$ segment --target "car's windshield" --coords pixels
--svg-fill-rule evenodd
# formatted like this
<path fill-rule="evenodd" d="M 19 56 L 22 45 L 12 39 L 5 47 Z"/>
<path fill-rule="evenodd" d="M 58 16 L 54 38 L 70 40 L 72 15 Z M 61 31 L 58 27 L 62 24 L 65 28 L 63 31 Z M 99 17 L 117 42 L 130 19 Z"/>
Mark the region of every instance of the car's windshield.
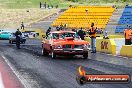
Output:
<path fill-rule="evenodd" d="M 66 32 L 64 33 L 53 33 L 52 35 L 53 39 L 63 39 L 67 37 L 72 37 L 78 39 L 79 39 L 79 36 L 75 33 Z"/>

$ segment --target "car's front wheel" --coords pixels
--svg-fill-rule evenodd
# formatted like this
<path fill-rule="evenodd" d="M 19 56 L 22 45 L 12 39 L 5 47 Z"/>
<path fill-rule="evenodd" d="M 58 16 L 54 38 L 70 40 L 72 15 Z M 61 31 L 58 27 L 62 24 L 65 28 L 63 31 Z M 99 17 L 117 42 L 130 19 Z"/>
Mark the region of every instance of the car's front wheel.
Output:
<path fill-rule="evenodd" d="M 11 41 L 11 45 L 12 44 L 15 42 Z"/>
<path fill-rule="evenodd" d="M 83 55 L 83 59 L 87 59 L 88 57 L 88 53 L 87 53 Z"/>
<path fill-rule="evenodd" d="M 52 51 L 51 55 L 53 60 L 54 59 L 56 58 L 56 54 Z"/>
<path fill-rule="evenodd" d="M 42 55 L 45 56 L 49 55 L 50 54 L 46 52 L 45 48 L 42 48 Z"/>
<path fill-rule="evenodd" d="M 9 40 L 10 45 L 11 44 L 11 40 Z"/>

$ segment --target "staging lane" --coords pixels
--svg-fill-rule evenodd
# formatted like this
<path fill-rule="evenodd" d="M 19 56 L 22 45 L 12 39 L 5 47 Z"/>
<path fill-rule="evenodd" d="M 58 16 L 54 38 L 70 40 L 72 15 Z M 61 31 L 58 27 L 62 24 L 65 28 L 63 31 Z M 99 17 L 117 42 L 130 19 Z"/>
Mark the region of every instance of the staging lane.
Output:
<path fill-rule="evenodd" d="M 44 57 L 41 54 L 41 46 L 40 40 L 30 40 L 25 44 L 29 44 L 29 41 L 32 42 L 31 46 L 29 45 L 23 45 L 21 50 L 17 50 L 15 46 L 13 45 L 8 45 L 8 43 L 9 42 L 5 41 L 0 42 L 2 47 L 0 47 L 0 53 L 3 53 L 12 64 L 18 71 L 21 76 L 25 79 L 27 79 L 23 82 L 26 82 L 29 87 L 30 88 L 74 88 L 80 88 L 75 79 L 76 77 L 75 75 L 78 67 L 81 65 L 84 66 L 88 73 L 128 73 L 132 75 L 132 59 L 116 58 L 112 56 L 109 56 L 97 53 L 98 54 L 89 54 L 89 59 L 85 60 L 82 59 L 78 57 L 72 58 L 65 58 L 59 57 L 56 59 L 51 59 L 51 57 L 50 56 Z M 127 88 L 131 88 L 132 84 L 131 83 L 129 84 L 105 84 L 90 84 L 82 86 L 80 87 L 85 88 Z M 32 44 L 36 44 L 37 45 L 32 45 Z M 103 57 L 108 57 L 106 58 Z"/>

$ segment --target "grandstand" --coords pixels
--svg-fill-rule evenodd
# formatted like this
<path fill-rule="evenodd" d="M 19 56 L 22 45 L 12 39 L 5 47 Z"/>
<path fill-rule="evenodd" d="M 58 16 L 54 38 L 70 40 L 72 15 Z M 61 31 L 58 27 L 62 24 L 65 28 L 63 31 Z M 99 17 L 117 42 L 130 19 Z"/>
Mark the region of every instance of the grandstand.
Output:
<path fill-rule="evenodd" d="M 119 23 L 118 21 L 118 26 L 116 28 L 115 33 L 123 33 L 125 31 L 123 30 L 127 28 L 127 24 L 128 25 L 132 26 L 132 6 L 126 6 L 123 12 L 121 17 L 120 18 Z"/>
<path fill-rule="evenodd" d="M 62 24 L 62 25 L 67 24 L 67 27 L 70 28 L 89 28 L 92 22 L 94 22 L 96 27 L 100 29 L 105 29 L 106 26 L 110 18 L 115 10 L 116 9 L 111 6 L 78 6 L 76 7 L 71 7 L 67 10 L 58 18 L 52 23 L 52 26 L 58 26 Z M 86 11 L 87 10 L 89 11 Z"/>

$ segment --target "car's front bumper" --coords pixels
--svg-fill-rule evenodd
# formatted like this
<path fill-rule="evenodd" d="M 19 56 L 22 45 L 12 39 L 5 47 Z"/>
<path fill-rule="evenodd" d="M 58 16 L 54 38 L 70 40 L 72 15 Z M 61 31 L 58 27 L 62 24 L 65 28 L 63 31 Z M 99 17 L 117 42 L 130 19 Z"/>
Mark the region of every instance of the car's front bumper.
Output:
<path fill-rule="evenodd" d="M 88 49 L 55 49 L 53 50 L 55 54 L 60 55 L 67 55 L 65 56 L 70 55 L 81 55 L 88 54 Z"/>

